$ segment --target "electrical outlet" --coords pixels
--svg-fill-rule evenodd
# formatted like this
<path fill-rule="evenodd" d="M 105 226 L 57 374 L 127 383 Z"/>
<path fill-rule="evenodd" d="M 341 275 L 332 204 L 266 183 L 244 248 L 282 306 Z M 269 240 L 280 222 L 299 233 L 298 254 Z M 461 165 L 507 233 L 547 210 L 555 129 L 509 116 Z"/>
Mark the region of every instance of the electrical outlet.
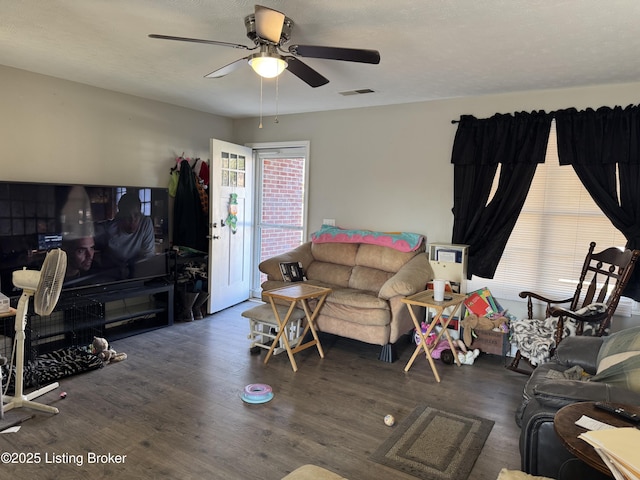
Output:
<path fill-rule="evenodd" d="M 324 225 L 335 226 L 335 219 L 323 219 L 322 224 Z"/>

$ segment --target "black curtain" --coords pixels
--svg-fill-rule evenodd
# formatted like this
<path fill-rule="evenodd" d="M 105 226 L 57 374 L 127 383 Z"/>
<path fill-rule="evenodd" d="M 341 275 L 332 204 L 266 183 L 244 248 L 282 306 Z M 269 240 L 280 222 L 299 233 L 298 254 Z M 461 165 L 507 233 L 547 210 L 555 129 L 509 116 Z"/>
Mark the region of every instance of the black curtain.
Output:
<path fill-rule="evenodd" d="M 616 228 L 622 232 L 627 240 L 626 248 L 633 249 L 640 248 L 640 107 L 636 106 L 592 109 L 581 111 L 570 109 L 555 112 L 556 122 L 559 160 L 561 165 L 571 165 L 590 195 Z M 640 302 L 640 266 L 636 266 L 630 281 L 623 295 Z M 619 191 L 616 170 L 617 165 L 619 172 Z"/>
<path fill-rule="evenodd" d="M 552 118 L 550 114 L 542 112 L 497 114 L 487 119 L 478 119 L 472 116 L 461 117 L 456 134 L 452 154 L 452 162 L 454 166 L 454 202 L 453 207 L 454 221 L 452 243 L 469 245 L 468 277 L 475 275 L 485 278 L 493 278 L 502 254 L 526 198 L 538 163 L 544 162 Z M 499 164 L 501 168 L 498 187 L 494 197 L 488 202 L 492 184 Z"/>

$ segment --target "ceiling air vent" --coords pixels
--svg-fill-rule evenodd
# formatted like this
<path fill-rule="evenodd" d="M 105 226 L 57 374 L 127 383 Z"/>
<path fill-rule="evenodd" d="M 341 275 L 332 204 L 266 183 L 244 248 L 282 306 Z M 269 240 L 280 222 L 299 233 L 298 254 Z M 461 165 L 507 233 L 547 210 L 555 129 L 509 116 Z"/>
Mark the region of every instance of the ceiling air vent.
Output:
<path fill-rule="evenodd" d="M 371 89 L 366 88 L 364 89 L 360 89 L 348 91 L 339 92 L 339 94 L 344 96 L 357 95 L 363 94 L 374 93 L 375 91 Z"/>

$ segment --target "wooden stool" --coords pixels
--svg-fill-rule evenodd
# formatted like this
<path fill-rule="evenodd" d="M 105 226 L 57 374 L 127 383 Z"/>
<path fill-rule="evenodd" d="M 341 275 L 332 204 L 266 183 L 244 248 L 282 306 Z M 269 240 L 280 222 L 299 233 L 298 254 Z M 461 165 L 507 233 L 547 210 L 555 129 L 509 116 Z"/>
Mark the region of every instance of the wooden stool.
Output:
<path fill-rule="evenodd" d="M 244 311 L 241 315 L 249 319 L 250 327 L 250 332 L 248 338 L 252 341 L 251 348 L 258 347 L 269 350 L 271 345 L 269 338 L 272 343 L 276 336 L 276 333 L 271 333 L 272 329 L 278 330 L 278 323 L 274 316 L 272 308 L 270 304 L 263 304 Z M 299 342 L 303 329 L 303 320 L 305 317 L 305 312 L 301 309 L 296 308 L 293 313 L 290 321 L 287 326 L 288 332 L 287 338 L 291 346 L 295 346 Z M 274 350 L 273 354 L 276 355 L 286 350 L 282 337 L 278 342 L 278 346 Z M 284 318 L 288 310 L 288 306 L 276 305 L 279 315 Z"/>

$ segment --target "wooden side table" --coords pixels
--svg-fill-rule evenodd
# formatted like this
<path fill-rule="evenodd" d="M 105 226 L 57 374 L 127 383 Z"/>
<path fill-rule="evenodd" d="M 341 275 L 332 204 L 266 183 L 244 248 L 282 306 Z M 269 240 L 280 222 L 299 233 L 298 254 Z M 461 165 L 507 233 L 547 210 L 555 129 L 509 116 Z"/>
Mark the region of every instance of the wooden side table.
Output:
<path fill-rule="evenodd" d="M 577 436 L 587 431 L 574 423 L 584 415 L 601 422 L 606 423 L 615 427 L 628 427 L 634 425 L 622 418 L 605 411 L 595 408 L 595 402 L 580 402 L 565 406 L 558 411 L 554 418 L 554 429 L 559 438 L 566 448 L 571 453 L 591 467 L 613 478 L 613 475 L 608 468 L 599 455 L 591 445 Z M 632 413 L 640 414 L 640 407 L 613 403 L 612 405 L 621 407 Z"/>
<path fill-rule="evenodd" d="M 291 285 L 264 292 L 263 295 L 269 299 L 274 315 L 279 327 L 277 334 L 264 360 L 264 364 L 267 364 L 281 338 L 295 373 L 298 368 L 293 355 L 315 345 L 321 358 L 324 358 L 324 353 L 314 325 L 315 319 L 326 299 L 332 289 L 310 285 L 303 283 L 296 283 Z M 292 349 L 286 334 L 287 327 L 298 302 L 305 313 L 306 325 L 301 335 L 300 343 Z M 287 301 L 290 305 L 284 318 L 281 317 L 275 302 L 277 299 Z M 310 329 L 314 339 L 303 344 L 302 341 Z M 312 312 L 309 306 L 308 299 L 317 299 L 317 303 Z"/>
<path fill-rule="evenodd" d="M 431 367 L 437 382 L 440 382 L 440 377 L 433 359 L 431 353 L 438 343 L 443 335 L 447 339 L 457 365 L 461 365 L 454 345 L 447 328 L 451 320 L 458 313 L 465 298 L 465 295 L 448 292 L 445 292 L 445 300 L 440 302 L 434 300 L 433 295 L 433 290 L 426 290 L 402 299 L 402 302 L 406 304 L 414 324 L 420 340 L 412 356 L 403 371 L 407 372 L 421 351 L 424 351 L 426 357 Z M 420 323 L 418 320 L 413 309 L 413 305 L 433 310 L 436 312 L 424 335 L 422 332 Z M 426 339 L 438 324 L 442 327 L 430 347 L 427 343 Z M 446 317 L 442 315 L 446 309 L 450 309 Z"/>

